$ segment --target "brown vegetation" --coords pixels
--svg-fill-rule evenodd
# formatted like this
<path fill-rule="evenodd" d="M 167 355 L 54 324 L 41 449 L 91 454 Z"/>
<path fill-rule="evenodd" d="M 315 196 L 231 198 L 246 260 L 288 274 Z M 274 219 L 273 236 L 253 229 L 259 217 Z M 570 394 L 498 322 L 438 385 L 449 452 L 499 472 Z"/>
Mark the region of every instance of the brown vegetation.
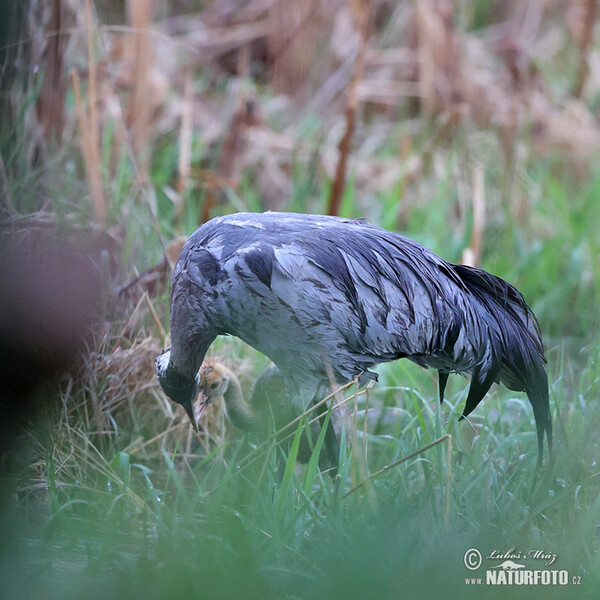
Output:
<path fill-rule="evenodd" d="M 181 204 L 202 191 L 201 221 L 213 216 L 223 198 L 218 192 L 237 189 L 243 172 L 255 172 L 265 208 L 278 208 L 292 189 L 292 163 L 297 155 L 307 162 L 316 154 L 318 176 L 332 179 L 328 212 L 338 213 L 348 170 L 355 175 L 358 195 L 364 199 L 402 182 L 402 204 L 413 202 L 415 179 L 426 177 L 433 155 L 442 153 L 453 135 L 488 131 L 494 137 L 493 153 L 502 153 L 508 169 L 512 167 L 524 134 L 532 137 L 534 153 L 549 154 L 558 149 L 567 150 L 575 167 L 584 168 L 590 153 L 600 149 L 600 130 L 588 102 L 597 95 L 600 81 L 593 67 L 600 57 L 593 43 L 596 2 L 570 3 L 565 22 L 563 2 L 494 2 L 491 12 L 496 21 L 478 29 L 465 30 L 475 9 L 467 4 L 461 9 L 447 0 L 425 0 L 396 4 L 386 0 L 320 3 L 309 0 L 283 1 L 213 2 L 193 13 L 176 3 L 154 5 L 145 0 L 130 0 L 123 15 L 109 2 L 56 4 L 34 35 L 45 46 L 39 66 L 54 83 L 43 85 L 38 104 L 45 134 L 60 126 L 66 71 L 75 69 L 73 86 L 83 77 L 88 85 L 76 103 L 88 177 L 97 219 L 102 223 L 102 187 L 98 185 L 98 132 L 113 120 L 121 143 L 129 144 L 141 187 L 147 187 L 152 150 L 165 135 L 179 138 L 179 161 L 170 196 L 182 212 Z M 561 54 L 574 46 L 571 90 L 546 79 L 539 66 L 561 61 Z M 318 148 L 301 134 L 301 118 L 313 111 L 323 122 Z M 124 25 L 110 25 L 99 20 L 108 10 L 115 21 L 124 20 Z M 192 153 L 193 142 L 201 140 L 205 156 Z M 407 139 L 426 136 L 426 143 L 408 145 Z M 398 147 L 396 156 L 380 152 L 384 146 Z M 118 154 L 122 147 L 116 142 L 111 153 Z M 87 68 L 77 58 L 86 53 Z M 196 84 L 201 73 L 206 83 Z M 267 84 L 268 95 L 259 94 Z"/>

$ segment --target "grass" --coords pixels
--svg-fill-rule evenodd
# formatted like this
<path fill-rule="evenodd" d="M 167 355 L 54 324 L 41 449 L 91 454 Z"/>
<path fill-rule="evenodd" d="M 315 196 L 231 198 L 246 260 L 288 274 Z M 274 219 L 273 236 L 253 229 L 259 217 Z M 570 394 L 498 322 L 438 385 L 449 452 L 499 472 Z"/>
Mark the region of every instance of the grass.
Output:
<path fill-rule="evenodd" d="M 382 382 L 372 391 L 371 408 L 391 401 L 406 411 L 404 420 L 368 433 L 369 467 L 372 472 L 434 441 L 441 434 L 452 435 L 451 472 L 447 472 L 447 444 L 441 444 L 366 483 L 359 491 L 343 495 L 357 479 L 363 444 L 342 448 L 338 481 L 320 472 L 316 461 L 304 468 L 293 467 L 296 444 L 292 444 L 283 480 L 278 473 L 278 448 L 270 445 L 249 468 L 240 468 L 251 449 L 240 439 L 230 441 L 221 456 L 181 456 L 182 438 L 148 458 L 127 450 L 133 432 L 117 430 L 104 442 L 72 416 L 73 427 L 54 429 L 37 441 L 39 484 L 18 490 L 19 501 L 10 498 L 3 514 L 2 578 L 7 597 L 103 597 L 127 594 L 133 597 L 260 597 L 323 598 L 341 594 L 351 598 L 412 596 L 437 598 L 450 592 L 468 598 L 463 557 L 468 548 L 554 552 L 558 555 L 557 566 L 581 577 L 583 587 L 540 591 L 539 597 L 590 597 L 598 587 L 598 535 L 600 476 L 596 464 L 598 411 L 593 387 L 600 373 L 589 365 L 581 372 L 577 402 L 570 401 L 564 373 L 553 384 L 553 405 L 561 415 L 557 420 L 557 447 L 554 464 L 537 471 L 532 417 L 525 401 L 500 390 L 492 395 L 474 419 L 475 439 L 471 425 L 456 421 L 465 392 L 457 382 L 449 394 L 449 407 L 439 408 L 434 398 L 422 397 L 429 383 L 423 373 L 401 364 L 382 368 Z M 417 384 L 397 389 L 395 378 Z M 446 486 L 450 491 L 449 511 L 446 516 Z M 503 597 L 493 591 L 484 597 Z M 125 424 L 125 414 L 115 418 Z"/>
<path fill-rule="evenodd" d="M 168 330 L 168 292 L 158 286 L 147 302 L 108 300 L 109 293 L 161 259 L 162 250 L 149 208 L 155 212 L 160 233 L 166 241 L 195 228 L 208 192 L 200 183 L 188 193 L 180 215 L 169 196 L 177 178 L 178 134 L 163 131 L 155 136 L 147 186 L 142 191 L 128 151 L 116 151 L 119 124 L 107 119 L 99 145 L 109 231 L 118 244 L 115 269 L 101 265 L 106 301 L 81 372 L 69 374 L 38 398 L 43 407 L 13 450 L 15 466 L 1 487 L 0 595 L 9 598 L 290 598 L 506 598 L 507 588 L 467 584 L 464 579 L 483 575 L 466 569 L 463 559 L 468 548 L 480 549 L 488 566 L 499 563 L 485 558 L 492 550 L 557 554 L 555 566 L 582 580 L 581 585 L 509 587 L 511 598 L 595 598 L 600 588 L 600 493 L 599 440 L 600 326 L 597 309 L 600 299 L 597 157 L 591 155 L 586 169 L 569 168 L 569 155 L 537 156 L 525 130 L 519 132 L 510 169 L 493 132 L 478 130 L 465 119 L 448 141 L 436 143 L 442 124 L 412 118 L 417 128 L 408 158 L 418 158 L 423 166 L 382 189 L 366 187 L 361 161 L 350 162 L 342 209 L 343 215 L 363 217 L 417 239 L 452 262 L 459 262 L 473 235 L 471 164 L 479 160 L 485 173 L 486 217 L 481 266 L 517 285 L 536 312 L 545 335 L 555 432 L 554 459 L 539 470 L 532 412 L 526 397 L 496 386 L 467 421 L 458 422 L 469 382 L 455 375 L 449 382 L 444 405 L 438 405 L 436 374 L 404 361 L 379 366 L 379 383 L 355 400 L 353 385 L 345 391 L 352 416 L 342 434 L 339 475 L 334 479 L 319 469 L 318 455 L 323 439 L 317 439 L 308 465 L 295 465 L 305 419 L 289 429 L 291 444 L 278 446 L 273 439 L 263 445 L 232 430 L 223 446 L 206 449 L 192 437 L 189 426 L 159 392 L 151 361 L 166 342 L 150 310 L 152 306 L 163 329 Z M 91 204 L 77 138 L 64 138 L 60 151 L 31 166 L 26 117 L 40 91 L 40 82 L 24 96 L 21 109 L 2 147 L 10 216 L 28 216 L 45 207 L 65 231 L 74 225 L 79 237 L 91 236 Z M 319 161 L 328 135 L 328 116 L 299 111 L 294 132 L 281 118 L 277 133 L 292 138 L 291 159 L 280 161 L 291 192 L 276 205 L 281 210 L 324 212 L 332 182 Z M 237 185 L 227 183 L 214 213 L 265 209 L 264 189 L 258 183 L 265 166 L 254 158 L 242 167 Z M 210 352 L 234 363 L 247 390 L 269 362 L 236 339 L 218 339 Z M 388 123 L 385 137 L 362 157 L 380 166 L 396 159 L 407 128 L 405 121 Z M 192 171 L 216 171 L 220 151 L 199 135 L 192 144 Z M 472 29 L 484 26 L 491 2 L 473 3 Z M 218 78 L 218 99 L 228 93 L 227 77 L 213 75 L 206 66 L 202 88 Z M 542 568 L 544 561 L 529 559 L 527 566 Z"/>

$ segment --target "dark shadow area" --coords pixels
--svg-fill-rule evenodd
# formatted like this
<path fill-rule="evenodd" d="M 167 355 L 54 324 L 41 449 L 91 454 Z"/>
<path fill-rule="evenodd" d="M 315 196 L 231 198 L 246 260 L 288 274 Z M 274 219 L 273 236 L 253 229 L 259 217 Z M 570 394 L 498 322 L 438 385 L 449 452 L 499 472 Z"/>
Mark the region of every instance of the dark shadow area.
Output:
<path fill-rule="evenodd" d="M 68 370 L 74 368 L 85 349 L 98 311 L 100 295 L 100 278 L 98 269 L 92 257 L 73 245 L 36 232 L 23 233 L 3 235 L 0 239 L 0 365 L 0 394 L 3 416 L 0 420 L 0 451 L 3 471 L 7 466 L 7 454 L 27 422 L 35 417 L 43 403 L 58 397 L 57 381 Z"/>

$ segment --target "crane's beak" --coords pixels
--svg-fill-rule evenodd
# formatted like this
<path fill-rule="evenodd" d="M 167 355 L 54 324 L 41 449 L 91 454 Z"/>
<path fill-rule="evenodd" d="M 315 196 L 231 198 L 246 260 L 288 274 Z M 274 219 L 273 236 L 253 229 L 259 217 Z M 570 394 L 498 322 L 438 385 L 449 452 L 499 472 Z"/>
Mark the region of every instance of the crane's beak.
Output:
<path fill-rule="evenodd" d="M 188 416 L 193 428 L 196 433 L 199 431 L 198 426 L 198 421 L 194 409 L 194 405 L 192 401 L 188 402 L 190 403 L 182 404 Z"/>

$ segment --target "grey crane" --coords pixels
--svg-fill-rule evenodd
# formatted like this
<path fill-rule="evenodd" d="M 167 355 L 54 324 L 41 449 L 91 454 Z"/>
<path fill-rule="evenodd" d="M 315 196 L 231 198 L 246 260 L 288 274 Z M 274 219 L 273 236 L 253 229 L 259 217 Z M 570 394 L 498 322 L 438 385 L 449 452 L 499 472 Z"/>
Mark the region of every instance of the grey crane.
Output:
<path fill-rule="evenodd" d="M 171 348 L 157 357 L 157 375 L 163 390 L 173 401 L 182 404 L 196 427 L 192 406 L 198 385 L 198 370 L 212 341 L 219 335 L 235 335 L 270 358 L 278 366 L 297 411 L 303 411 L 330 374 L 340 383 L 358 377 L 361 384 L 377 375 L 368 370 L 379 363 L 406 358 L 423 367 L 438 369 L 440 402 L 450 373 L 471 373 L 471 382 L 462 418 L 466 417 L 481 401 L 494 381 L 503 383 L 511 390 L 526 392 L 533 409 L 538 437 L 538 457 L 542 460 L 545 434 L 551 451 L 552 427 L 544 352 L 538 321 L 518 290 L 500 278 L 476 268 L 449 263 L 411 239 L 372 225 L 365 220 L 302 214 L 268 212 L 264 213 L 239 213 L 213 219 L 197 229 L 184 245 L 173 273 L 170 312 Z"/>

